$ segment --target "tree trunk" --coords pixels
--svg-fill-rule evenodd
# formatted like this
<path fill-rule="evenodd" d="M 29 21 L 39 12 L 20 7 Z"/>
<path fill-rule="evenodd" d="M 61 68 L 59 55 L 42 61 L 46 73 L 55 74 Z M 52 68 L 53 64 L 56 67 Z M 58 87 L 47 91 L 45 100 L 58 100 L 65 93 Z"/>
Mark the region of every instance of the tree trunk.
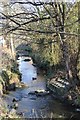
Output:
<path fill-rule="evenodd" d="M 73 55 L 71 55 L 69 63 L 70 62 L 69 64 L 69 68 L 71 72 L 72 76 L 72 83 L 76 85 L 80 85 L 80 82 L 78 74 L 78 69 L 77 68 L 78 62 L 80 58 L 79 59 L 80 55 L 80 38 L 79 37 L 75 39 L 78 39 L 78 50 L 76 51 L 75 52 Z M 78 8 L 78 17 L 79 21 L 78 28 L 78 34 L 80 34 L 80 3 L 79 1 Z"/>
<path fill-rule="evenodd" d="M 11 48 L 12 58 L 15 59 L 15 53 L 14 49 L 13 38 L 12 33 L 10 37 L 11 41 Z"/>
<path fill-rule="evenodd" d="M 77 68 L 78 62 L 79 58 L 78 60 L 79 56 L 79 50 L 78 48 L 78 52 L 73 55 L 71 55 L 70 62 L 70 67 L 72 74 L 73 83 L 76 85 L 80 84 L 79 81 L 78 72 Z"/>
<path fill-rule="evenodd" d="M 68 45 L 65 39 L 64 30 L 65 32 L 64 28 L 65 14 L 65 6 L 63 2 L 62 7 L 63 11 L 62 9 L 63 13 L 62 11 L 62 26 L 59 30 L 60 32 L 64 32 L 60 34 L 61 48 L 63 55 L 63 60 L 65 65 L 66 77 L 67 80 L 71 80 L 72 78 L 72 73 L 70 69 L 69 62 L 70 62 L 68 49 Z"/>

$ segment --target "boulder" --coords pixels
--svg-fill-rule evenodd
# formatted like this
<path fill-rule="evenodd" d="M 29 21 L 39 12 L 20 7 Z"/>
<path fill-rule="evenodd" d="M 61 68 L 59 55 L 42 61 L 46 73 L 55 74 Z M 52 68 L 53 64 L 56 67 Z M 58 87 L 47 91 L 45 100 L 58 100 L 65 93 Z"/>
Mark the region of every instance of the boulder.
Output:
<path fill-rule="evenodd" d="M 16 86 L 16 84 L 14 83 L 10 84 L 9 85 L 8 90 L 15 90 Z"/>
<path fill-rule="evenodd" d="M 30 92 L 27 94 L 31 95 L 42 96 L 49 95 L 50 93 L 50 91 L 42 90 L 37 90 L 35 91 Z"/>
<path fill-rule="evenodd" d="M 32 77 L 32 80 L 36 80 L 38 78 Z"/>

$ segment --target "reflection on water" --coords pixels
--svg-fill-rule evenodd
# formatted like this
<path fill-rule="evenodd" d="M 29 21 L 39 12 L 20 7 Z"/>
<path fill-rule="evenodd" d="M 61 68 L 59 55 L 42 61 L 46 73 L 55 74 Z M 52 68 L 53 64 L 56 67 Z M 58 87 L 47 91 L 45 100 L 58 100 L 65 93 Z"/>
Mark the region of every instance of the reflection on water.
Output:
<path fill-rule="evenodd" d="M 32 79 L 33 78 L 37 78 L 37 73 L 36 69 L 32 64 L 28 62 L 22 61 L 19 65 L 19 70 L 22 74 L 22 81 L 27 84 L 31 83 Z"/>
<path fill-rule="evenodd" d="M 6 101 L 10 103 L 11 103 L 12 99 L 15 98 L 19 99 L 18 103 L 19 105 L 18 109 L 17 110 L 18 114 L 19 112 L 23 112 L 24 113 L 24 117 L 29 118 L 68 118 L 70 119 L 75 114 L 72 108 L 68 106 L 68 107 L 64 105 L 57 100 L 55 100 L 52 96 L 52 95 L 43 96 L 39 96 L 33 95 L 28 94 L 29 92 L 37 90 L 45 90 L 46 88 L 46 82 L 44 76 L 40 74 L 38 76 L 37 73 L 37 69 L 29 62 L 24 61 L 20 59 L 19 64 L 19 69 L 22 74 L 22 80 L 24 83 L 29 85 L 29 87 L 28 88 L 20 89 L 15 90 L 17 91 L 12 92 L 7 96 L 6 97 Z M 35 80 L 31 79 L 34 77 L 38 78 Z"/>

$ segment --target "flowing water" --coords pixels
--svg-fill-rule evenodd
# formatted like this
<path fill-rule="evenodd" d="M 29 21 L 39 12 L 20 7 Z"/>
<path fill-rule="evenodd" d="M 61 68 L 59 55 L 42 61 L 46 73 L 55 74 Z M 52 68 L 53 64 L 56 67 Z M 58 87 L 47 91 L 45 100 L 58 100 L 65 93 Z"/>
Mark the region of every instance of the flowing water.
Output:
<path fill-rule="evenodd" d="M 19 61 L 19 71 L 21 72 L 22 76 L 22 82 L 23 82 L 29 86 L 24 88 L 19 88 L 15 91 L 11 92 L 7 95 L 6 95 L 5 99 L 10 106 L 12 103 L 13 98 L 19 99 L 18 100 L 18 104 L 17 113 L 23 113 L 23 117 L 28 118 L 66 118 L 70 119 L 77 114 L 73 108 L 69 106 L 65 105 L 57 100 L 53 98 L 54 97 L 50 94 L 45 96 L 36 96 L 35 94 L 31 95 L 33 94 L 27 94 L 30 92 L 38 90 L 46 90 L 46 83 L 45 78 L 41 73 L 37 74 L 37 68 L 32 65 L 31 61 L 23 61 L 25 60 L 21 58 Z M 32 78 L 38 78 L 34 80 Z"/>

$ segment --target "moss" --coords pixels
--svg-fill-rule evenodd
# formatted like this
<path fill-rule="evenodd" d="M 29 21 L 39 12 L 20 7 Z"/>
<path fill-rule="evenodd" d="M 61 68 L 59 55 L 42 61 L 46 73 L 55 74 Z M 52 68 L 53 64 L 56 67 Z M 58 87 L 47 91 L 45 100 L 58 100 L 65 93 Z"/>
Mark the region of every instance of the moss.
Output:
<path fill-rule="evenodd" d="M 77 97 L 77 98 L 75 102 L 75 104 L 80 106 L 80 95 L 78 96 Z"/>
<path fill-rule="evenodd" d="M 19 78 L 18 74 L 14 73 L 11 73 L 11 79 L 9 81 L 10 85 L 12 83 L 17 83 L 15 84 L 19 83 Z"/>
<path fill-rule="evenodd" d="M 4 81 L 9 84 L 9 77 L 6 71 L 4 70 L 3 69 L 1 76 L 3 80 Z"/>
<path fill-rule="evenodd" d="M 21 75 L 20 75 L 18 71 L 18 74 L 14 72 L 12 72 L 9 70 L 5 71 L 7 70 L 3 70 L 0 76 L 0 92 L 3 93 L 7 93 L 7 91 L 14 90 L 15 90 L 16 86 L 18 86 L 18 85 L 20 81 L 20 79 L 19 79 Z"/>
<path fill-rule="evenodd" d="M 3 79 L 1 75 L 0 76 L 0 83 L 3 83 Z"/>

